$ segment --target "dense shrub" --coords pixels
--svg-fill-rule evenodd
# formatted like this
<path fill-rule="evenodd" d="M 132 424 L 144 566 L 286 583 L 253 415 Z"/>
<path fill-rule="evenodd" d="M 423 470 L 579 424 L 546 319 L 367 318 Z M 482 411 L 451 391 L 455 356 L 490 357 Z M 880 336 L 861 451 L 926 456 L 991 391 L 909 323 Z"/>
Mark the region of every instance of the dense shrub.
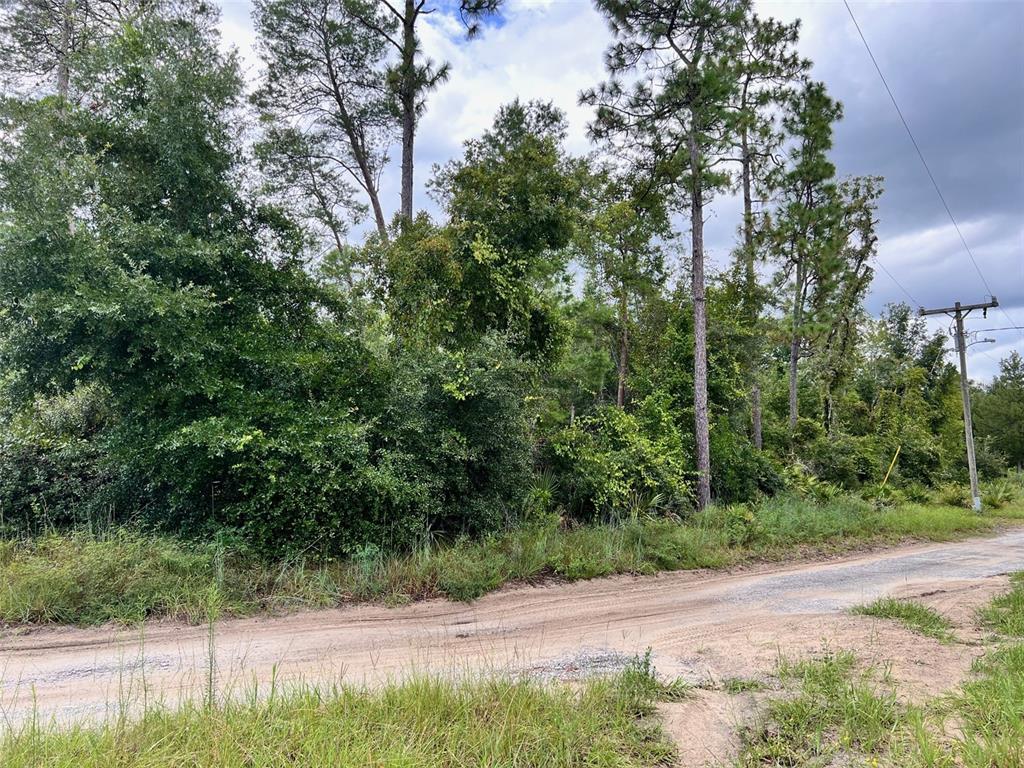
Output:
<path fill-rule="evenodd" d="M 870 438 L 837 435 L 826 437 L 819 437 L 804 449 L 803 454 L 816 475 L 821 479 L 842 485 L 848 488 L 855 488 L 866 482 L 882 479 L 878 477 L 880 462 L 877 441 Z"/>
<path fill-rule="evenodd" d="M 784 484 L 780 469 L 771 454 L 756 450 L 745 436 L 737 434 L 726 424 L 721 424 L 711 431 L 712 494 L 719 503 L 729 503 L 751 501 L 760 494 L 773 494 L 782 489 Z"/>
<path fill-rule="evenodd" d="M 666 510 L 686 510 L 691 504 L 692 461 L 664 396 L 652 395 L 641 401 L 632 413 L 611 405 L 597 409 L 593 415 L 577 419 L 573 425 L 556 434 L 547 448 L 547 461 L 558 479 L 558 500 L 572 516 L 584 520 L 637 514 L 656 508 Z"/>
<path fill-rule="evenodd" d="M 110 460 L 103 433 L 111 418 L 106 395 L 95 387 L 83 387 L 65 396 L 39 399 L 31 407 L 0 427 L 0 528 L 16 531 L 34 531 L 77 524 L 93 525 L 122 518 L 141 505 L 139 496 L 120 467 Z"/>

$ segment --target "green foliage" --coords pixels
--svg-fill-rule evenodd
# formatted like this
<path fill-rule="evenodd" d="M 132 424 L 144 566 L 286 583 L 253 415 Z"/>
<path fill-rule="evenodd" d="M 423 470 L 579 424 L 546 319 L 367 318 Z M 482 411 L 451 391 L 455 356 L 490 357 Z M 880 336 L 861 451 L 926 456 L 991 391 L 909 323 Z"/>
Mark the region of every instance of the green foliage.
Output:
<path fill-rule="evenodd" d="M 711 432 L 711 454 L 713 466 L 718 467 L 712 479 L 712 487 L 715 498 L 721 503 L 753 500 L 761 494 L 775 494 L 784 488 L 784 479 L 778 464 L 770 454 L 756 450 L 745 436 L 739 434 L 727 423 L 719 423 Z"/>
<path fill-rule="evenodd" d="M 571 426 L 554 435 L 547 449 L 547 461 L 558 478 L 559 501 L 572 516 L 582 520 L 621 518 L 639 505 L 652 511 L 681 512 L 690 506 L 692 473 L 689 469 L 689 453 L 673 423 L 673 418 L 667 398 L 651 395 L 638 404 L 635 412 L 628 413 L 617 407 L 607 406 L 596 410 L 593 415 L 580 418 Z"/>
<path fill-rule="evenodd" d="M 108 397 L 95 387 L 82 387 L 66 395 L 37 400 L 29 409 L 10 419 L 0 435 L 0 530 L 35 532 L 75 525 L 93 527 L 106 525 L 124 516 L 125 512 L 137 508 L 139 497 L 130 477 L 111 460 L 103 436 L 111 418 Z"/>
<path fill-rule="evenodd" d="M 591 137 L 616 145 L 624 164 L 567 153 L 565 115 L 552 103 L 513 101 L 456 158 L 436 169 L 431 188 L 444 218 L 403 213 L 389 229 L 375 190 L 398 117 L 414 130 L 423 97 L 448 71 L 419 59 L 416 19 L 358 0 L 333 4 L 261 0 L 255 12 L 267 74 L 250 104 L 235 54 L 222 53 L 213 9 L 202 3 L 123 4 L 117 24 L 85 5 L 59 3 L 74 51 L 39 50 L 55 23 L 30 4 L 15 3 L 0 22 L 4 61 L 28 84 L 43 85 L 26 67 L 36 58 L 56 76 L 57 95 L 6 96 L 0 104 L 0 528 L 21 534 L 132 522 L 191 539 L 230 538 L 269 560 L 292 554 L 322 564 L 353 554 L 368 575 L 395 553 L 420 553 L 440 540 L 462 549 L 523 522 L 540 529 L 555 520 L 631 522 L 620 538 L 649 552 L 634 558 L 586 529 L 556 554 L 523 554 L 525 565 L 469 555 L 443 573 L 410 566 L 416 594 L 474 595 L 506 580 L 550 572 L 572 577 L 692 562 L 692 529 L 653 541 L 637 533 L 647 519 L 689 516 L 693 493 L 700 393 L 708 389 L 712 494 L 731 511 L 699 514 L 705 535 L 761 551 L 844 536 L 956 535 L 992 522 L 913 504 L 899 521 L 885 516 L 903 500 L 925 501 L 926 488 L 965 480 L 956 370 L 944 361 L 945 345 L 903 304 L 869 320 L 861 302 L 871 276 L 877 179 L 837 180 L 828 155 L 840 107 L 794 54 L 798 27 L 757 19 L 749 3 L 684 5 L 670 26 L 660 6 L 601 0 L 600 10 L 616 23 L 607 83 L 582 97 L 598 108 Z M 769 200 L 759 216 L 745 219 L 736 272 L 711 280 L 706 291 L 708 382 L 695 382 L 695 298 L 670 273 L 680 192 L 705 198 L 734 184 L 727 169 L 739 151 L 755 193 Z M 1022 361 L 1011 355 L 992 384 L 974 392 L 981 475 L 995 478 L 1018 459 Z M 774 282 L 786 295 L 785 316 L 768 315 L 755 261 L 776 257 Z M 349 224 L 364 213 L 356 190 L 366 193 L 377 227 L 362 244 L 347 240 Z M 763 395 L 764 450 L 753 447 L 749 398 L 755 379 Z M 989 484 L 985 503 L 1016 516 L 1012 489 Z M 785 363 L 790 355 L 801 418 L 790 428 Z M 265 122 L 256 146 L 238 128 L 254 105 Z M 497 10 L 496 0 L 461 5 L 467 21 Z M 750 147 L 790 152 L 776 172 Z M 658 59 L 654 80 L 631 81 L 637 68 Z M 356 591 L 376 595 L 381 582 L 366 577 Z M 586 270 L 581 293 L 572 289 L 576 265 Z M 898 449 L 898 460 L 884 488 L 879 483 Z M 403 136 L 403 156 L 411 161 L 412 134 Z M 311 600 L 334 600 L 334 584 Z M 859 489 L 864 503 L 840 494 Z"/>
<path fill-rule="evenodd" d="M 945 642 L 952 642 L 951 622 L 936 611 L 913 601 L 888 598 L 882 598 L 870 604 L 854 607 L 853 613 L 863 615 L 896 620 L 917 633 Z"/>
<path fill-rule="evenodd" d="M 988 387 L 972 394 L 974 428 L 979 434 L 991 436 L 993 446 L 1011 465 L 1019 467 L 1024 465 L 1024 360 L 1018 352 L 1011 352 L 1009 356 L 1000 362 L 1000 372 Z"/>

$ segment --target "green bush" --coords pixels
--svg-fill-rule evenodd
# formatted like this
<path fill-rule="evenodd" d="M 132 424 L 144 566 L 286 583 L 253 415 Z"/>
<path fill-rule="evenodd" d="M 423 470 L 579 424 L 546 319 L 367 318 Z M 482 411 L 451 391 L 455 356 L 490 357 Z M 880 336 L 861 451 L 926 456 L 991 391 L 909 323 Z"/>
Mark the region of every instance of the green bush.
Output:
<path fill-rule="evenodd" d="M 822 479 L 852 489 L 872 480 L 880 480 L 879 473 L 880 462 L 877 452 L 877 445 L 871 438 L 842 435 L 817 438 L 801 452 L 817 476 Z"/>
<path fill-rule="evenodd" d="M 771 495 L 783 489 L 784 483 L 780 468 L 769 452 L 756 450 L 746 437 L 737 433 L 727 422 L 721 422 L 712 430 L 710 440 L 711 463 L 713 468 L 711 484 L 713 497 L 720 503 L 728 503 L 752 501 L 761 494 Z"/>
<path fill-rule="evenodd" d="M 593 415 L 577 419 L 573 425 L 562 430 L 553 437 L 546 451 L 546 462 L 557 478 L 557 498 L 567 512 L 578 520 L 613 519 L 623 517 L 639 507 L 659 507 L 665 511 L 683 511 L 691 507 L 692 461 L 675 426 L 665 398 L 653 395 L 640 402 L 634 413 L 612 406 L 600 407 Z"/>
<path fill-rule="evenodd" d="M 0 528 L 16 532 L 35 532 L 76 525 L 102 526 L 124 518 L 133 510 L 142 506 L 139 491 L 108 454 L 104 430 L 112 417 L 106 396 L 95 387 L 82 387 L 67 395 L 37 400 L 31 407 L 0 427 Z"/>

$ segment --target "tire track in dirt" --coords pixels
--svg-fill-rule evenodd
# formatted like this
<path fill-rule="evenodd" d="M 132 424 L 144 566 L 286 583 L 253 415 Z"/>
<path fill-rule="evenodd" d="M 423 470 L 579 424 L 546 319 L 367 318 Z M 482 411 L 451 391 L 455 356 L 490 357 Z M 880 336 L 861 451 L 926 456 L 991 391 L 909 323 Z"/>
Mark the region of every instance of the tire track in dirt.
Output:
<path fill-rule="evenodd" d="M 922 690 L 930 690 L 945 676 L 962 674 L 972 656 L 961 648 L 956 658 L 915 638 L 911 643 L 886 636 L 875 621 L 842 613 L 847 607 L 890 593 L 921 595 L 931 592 L 947 606 L 988 594 L 1000 574 L 1024 568 L 1024 529 L 988 538 L 948 544 L 917 545 L 823 562 L 760 567 L 733 573 L 682 572 L 500 590 L 469 605 L 432 600 L 399 608 L 365 605 L 285 616 L 228 620 L 215 625 L 216 684 L 222 695 L 237 695 L 253 685 L 342 682 L 375 685 L 409 674 L 531 673 L 562 678 L 615 668 L 650 647 L 658 670 L 695 683 L 755 675 L 771 668 L 780 653 L 805 656 L 829 647 L 865 646 L 869 658 L 883 658 L 889 650 L 908 655 L 932 654 L 934 674 L 923 676 Z M 208 683 L 209 629 L 156 621 L 139 628 L 7 630 L 0 635 L 0 718 L 15 726 L 34 714 L 62 722 L 91 720 L 123 709 L 134 710 L 145 700 L 169 704 L 201 696 Z"/>

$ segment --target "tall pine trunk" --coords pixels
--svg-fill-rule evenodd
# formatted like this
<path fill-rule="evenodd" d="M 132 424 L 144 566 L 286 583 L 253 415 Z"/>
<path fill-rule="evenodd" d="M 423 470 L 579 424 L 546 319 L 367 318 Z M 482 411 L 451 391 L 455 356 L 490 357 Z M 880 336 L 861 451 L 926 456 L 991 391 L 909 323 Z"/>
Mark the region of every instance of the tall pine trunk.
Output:
<path fill-rule="evenodd" d="M 385 240 L 387 236 L 386 222 L 380 201 L 377 181 L 371 169 L 365 146 L 365 142 L 349 112 L 334 65 L 329 42 L 325 32 L 323 36 L 323 48 L 331 90 L 345 134 L 359 170 L 361 183 L 369 198 L 378 232 Z"/>
<path fill-rule="evenodd" d="M 710 456 L 707 376 L 706 311 L 703 240 L 703 194 L 701 159 L 696 133 L 697 115 L 691 112 L 692 124 L 688 139 L 691 174 L 692 295 L 694 318 L 694 398 L 695 448 L 698 477 L 697 484 L 697 509 L 703 509 L 710 504 Z"/>
<path fill-rule="evenodd" d="M 628 306 L 625 285 L 622 285 L 619 299 L 619 314 L 620 330 L 618 364 L 617 406 L 623 409 L 626 399 L 626 383 L 629 357 Z"/>
<path fill-rule="evenodd" d="M 402 82 L 400 88 L 401 125 L 402 129 L 401 192 L 400 215 L 404 221 L 411 222 L 413 215 L 414 144 L 416 121 L 416 85 L 415 56 L 416 48 L 415 23 L 418 12 L 414 0 L 406 0 L 403 21 L 402 60 Z"/>
<path fill-rule="evenodd" d="M 792 323 L 792 333 L 790 343 L 789 378 L 789 427 L 791 434 L 795 431 L 798 419 L 798 365 L 800 346 L 800 335 L 804 294 L 805 271 L 802 262 L 796 265 L 796 280 L 794 296 Z"/>
<path fill-rule="evenodd" d="M 747 128 L 745 123 L 741 129 L 742 181 L 744 212 L 743 224 L 744 246 L 744 270 L 746 299 L 748 304 L 748 321 L 752 330 L 756 322 L 758 313 L 755 297 L 757 289 L 753 231 L 752 192 L 752 171 Z M 757 450 L 763 449 L 761 395 L 758 379 L 758 364 L 757 341 L 755 336 L 748 361 L 748 371 L 751 378 L 751 413 L 752 441 Z"/>

